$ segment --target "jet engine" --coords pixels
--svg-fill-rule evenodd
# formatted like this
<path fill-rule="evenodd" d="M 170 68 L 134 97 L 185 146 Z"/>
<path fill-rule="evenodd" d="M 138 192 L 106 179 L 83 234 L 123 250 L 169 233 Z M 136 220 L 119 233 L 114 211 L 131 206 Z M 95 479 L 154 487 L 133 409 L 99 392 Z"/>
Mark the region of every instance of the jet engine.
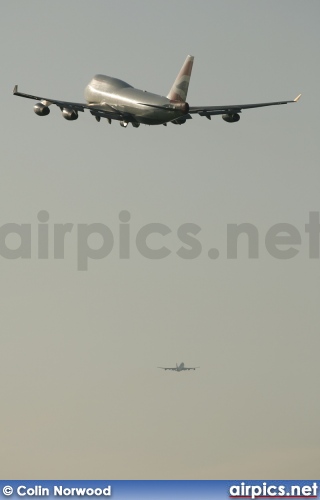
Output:
<path fill-rule="evenodd" d="M 50 112 L 50 111 L 49 107 L 44 104 L 40 102 L 34 105 L 34 112 L 39 116 L 45 116 L 49 114 Z"/>
<path fill-rule="evenodd" d="M 69 108 L 63 108 L 62 113 L 63 117 L 67 120 L 72 121 L 78 119 L 78 112 Z"/>
<path fill-rule="evenodd" d="M 226 114 L 222 115 L 222 119 L 227 122 L 230 123 L 238 122 L 240 119 L 240 115 L 237 113 L 233 114 Z"/>
<path fill-rule="evenodd" d="M 185 123 L 186 123 L 186 118 L 185 118 L 182 117 L 178 118 L 174 120 L 173 120 L 170 122 L 177 125 L 181 125 Z"/>

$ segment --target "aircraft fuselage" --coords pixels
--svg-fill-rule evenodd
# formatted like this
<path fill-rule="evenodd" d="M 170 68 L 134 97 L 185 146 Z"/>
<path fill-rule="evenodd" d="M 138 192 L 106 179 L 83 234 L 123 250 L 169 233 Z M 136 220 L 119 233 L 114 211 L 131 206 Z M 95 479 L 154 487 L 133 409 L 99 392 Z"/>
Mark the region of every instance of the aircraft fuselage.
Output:
<path fill-rule="evenodd" d="M 103 75 L 96 75 L 87 86 L 85 90 L 85 98 L 88 104 L 94 106 L 98 106 L 106 111 L 117 111 L 124 114 L 134 115 L 137 122 L 150 125 L 156 125 L 169 122 L 186 114 L 186 109 L 176 109 L 176 106 L 182 104 L 171 102 L 168 98 L 142 90 L 136 89 L 127 83 L 119 79 Z"/>

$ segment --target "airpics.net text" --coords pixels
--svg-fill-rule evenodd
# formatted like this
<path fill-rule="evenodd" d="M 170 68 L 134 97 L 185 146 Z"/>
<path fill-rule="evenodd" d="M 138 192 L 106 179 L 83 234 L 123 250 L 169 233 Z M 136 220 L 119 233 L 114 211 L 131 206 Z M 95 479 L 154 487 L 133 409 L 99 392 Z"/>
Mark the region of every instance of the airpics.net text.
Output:
<path fill-rule="evenodd" d="M 131 214 L 125 209 L 118 214 L 119 222 L 115 231 L 111 230 L 109 226 L 103 223 L 51 223 L 49 214 L 45 209 L 37 213 L 37 223 L 6 223 L 0 226 L 0 257 L 7 259 L 63 259 L 71 254 L 70 240 L 76 243 L 76 268 L 81 271 L 88 270 L 89 260 L 101 260 L 110 255 L 112 251 L 117 252 L 118 259 L 129 259 L 135 251 L 144 258 L 151 260 L 164 259 L 174 254 L 184 260 L 197 259 L 205 251 L 198 235 L 202 231 L 202 227 L 195 223 L 187 222 L 173 230 L 166 224 L 155 222 L 145 224 L 133 234 L 130 226 Z M 260 248 L 263 242 L 268 255 L 275 259 L 284 260 L 291 259 L 299 253 L 299 247 L 302 243 L 301 233 L 292 223 L 283 222 L 274 224 L 261 236 L 255 224 L 247 223 L 226 224 L 226 259 L 238 259 L 238 247 L 245 248 L 249 259 L 258 259 L 260 255 Z M 309 215 L 309 220 L 304 226 L 310 259 L 319 259 L 320 251 L 320 221 L 319 212 L 311 211 Z M 214 260 L 219 258 L 221 252 L 216 248 L 208 248 L 206 252 L 207 257 Z M 172 237 L 177 237 L 178 243 L 172 243 Z"/>

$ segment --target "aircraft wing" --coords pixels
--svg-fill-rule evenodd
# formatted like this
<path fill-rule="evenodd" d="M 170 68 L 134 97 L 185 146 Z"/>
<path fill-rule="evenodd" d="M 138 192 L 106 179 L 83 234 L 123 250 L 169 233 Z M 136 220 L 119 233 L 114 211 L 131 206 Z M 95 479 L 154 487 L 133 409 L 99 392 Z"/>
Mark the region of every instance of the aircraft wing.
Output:
<path fill-rule="evenodd" d="M 199 368 L 201 367 L 193 367 L 187 368 L 189 367 L 184 367 L 184 370 L 194 370 Z"/>
<path fill-rule="evenodd" d="M 91 114 L 98 118 L 102 117 L 117 120 L 136 121 L 130 114 L 126 113 L 122 113 L 116 110 L 109 106 L 107 110 L 99 106 L 90 105 L 86 104 L 59 100 L 43 97 L 22 93 L 18 91 L 18 85 L 15 85 L 13 91 L 13 95 L 35 100 L 40 101 L 48 106 L 54 104 L 58 106 L 61 110 L 66 109 L 71 111 L 80 112 L 84 112 L 85 109 L 90 110 Z"/>
<path fill-rule="evenodd" d="M 166 370 L 170 370 L 177 371 L 177 368 L 176 367 L 172 368 L 168 367 L 158 367 L 158 368 Z"/>
<path fill-rule="evenodd" d="M 204 116 L 210 119 L 211 115 L 233 114 L 240 113 L 243 109 L 247 109 L 277 105 L 281 105 L 296 102 L 300 99 L 301 95 L 300 93 L 294 100 L 262 103 L 250 104 L 231 105 L 219 106 L 190 106 L 189 110 L 189 114 L 199 114 L 200 116 Z"/>

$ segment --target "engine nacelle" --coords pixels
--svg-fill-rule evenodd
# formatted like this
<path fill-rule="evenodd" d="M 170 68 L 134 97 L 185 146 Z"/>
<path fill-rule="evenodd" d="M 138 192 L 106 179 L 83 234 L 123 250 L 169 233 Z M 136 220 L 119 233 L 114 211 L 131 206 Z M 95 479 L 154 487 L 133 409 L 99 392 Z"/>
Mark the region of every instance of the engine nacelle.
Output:
<path fill-rule="evenodd" d="M 72 121 L 78 119 L 78 112 L 74 110 L 67 108 L 63 108 L 62 113 L 63 117 L 67 120 Z"/>
<path fill-rule="evenodd" d="M 179 110 L 180 111 L 184 114 L 188 114 L 189 112 L 189 104 L 186 102 L 174 101 L 170 101 L 172 105 L 173 105 L 175 110 Z"/>
<path fill-rule="evenodd" d="M 233 114 L 226 114 L 222 115 L 222 119 L 227 122 L 230 123 L 238 122 L 240 119 L 240 115 L 237 113 Z"/>
<path fill-rule="evenodd" d="M 39 116 L 45 116 L 49 114 L 50 112 L 50 111 L 49 107 L 44 104 L 40 102 L 34 105 L 34 112 Z"/>
<path fill-rule="evenodd" d="M 186 123 L 187 120 L 185 118 L 181 117 L 171 121 L 171 123 L 178 125 L 182 125 L 182 124 Z"/>

